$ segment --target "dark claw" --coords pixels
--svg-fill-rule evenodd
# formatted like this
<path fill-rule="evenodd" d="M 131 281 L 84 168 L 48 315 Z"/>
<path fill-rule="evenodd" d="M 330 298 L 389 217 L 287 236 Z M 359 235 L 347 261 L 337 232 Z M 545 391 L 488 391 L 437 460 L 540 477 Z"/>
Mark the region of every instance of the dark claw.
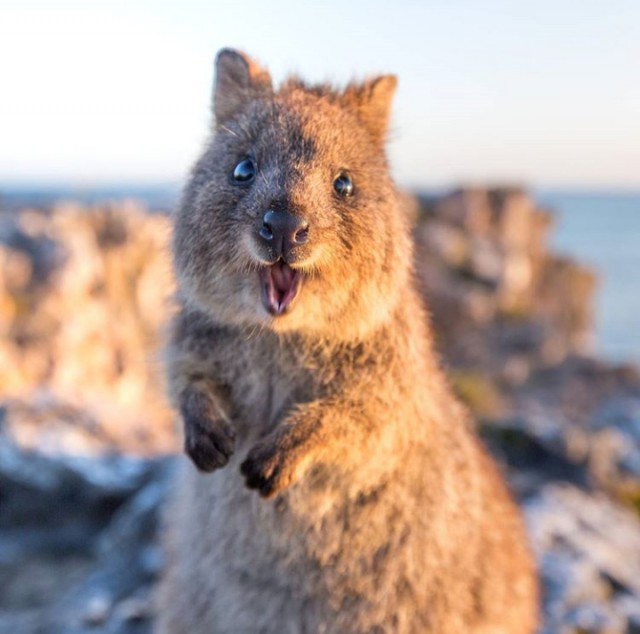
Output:
<path fill-rule="evenodd" d="M 275 457 L 268 452 L 256 450 L 252 450 L 240 467 L 241 472 L 245 478 L 245 483 L 248 488 L 257 490 L 262 497 L 270 497 L 282 488 L 282 483 L 279 483 L 281 470 L 274 462 Z"/>
<path fill-rule="evenodd" d="M 240 466 L 241 473 L 245 476 L 247 488 L 257 489 L 264 485 L 266 480 L 260 473 L 254 461 L 249 458 L 247 458 Z"/>

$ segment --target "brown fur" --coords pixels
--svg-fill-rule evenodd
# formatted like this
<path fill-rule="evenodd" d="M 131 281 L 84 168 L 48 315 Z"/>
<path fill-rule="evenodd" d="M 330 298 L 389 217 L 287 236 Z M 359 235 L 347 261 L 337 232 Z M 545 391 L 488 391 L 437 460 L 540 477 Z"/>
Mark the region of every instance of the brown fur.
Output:
<path fill-rule="evenodd" d="M 537 621 L 537 585 L 521 519 L 495 467 L 471 431 L 466 413 L 452 395 L 433 353 L 427 321 L 413 283 L 410 232 L 400 198 L 389 177 L 383 144 L 395 78 L 384 76 L 339 92 L 290 80 L 275 92 L 267 72 L 239 53 L 224 50 L 218 57 L 214 104 L 215 132 L 194 169 L 175 220 L 174 252 L 182 309 L 175 321 L 168 357 L 171 394 L 184 422 L 186 450 L 203 474 L 186 465 L 169 516 L 169 567 L 159 595 L 159 631 L 165 634 L 234 633 L 347 633 L 532 634 Z M 261 304 L 259 270 L 267 259 L 257 235 L 265 210 L 277 205 L 309 221 L 309 242 L 300 248 L 295 266 L 304 272 L 301 291 L 288 313 L 273 318 Z M 228 176 L 245 154 L 255 157 L 259 172 L 250 186 L 238 187 Z M 346 168 L 353 177 L 355 195 L 341 199 L 333 189 L 333 178 Z"/>

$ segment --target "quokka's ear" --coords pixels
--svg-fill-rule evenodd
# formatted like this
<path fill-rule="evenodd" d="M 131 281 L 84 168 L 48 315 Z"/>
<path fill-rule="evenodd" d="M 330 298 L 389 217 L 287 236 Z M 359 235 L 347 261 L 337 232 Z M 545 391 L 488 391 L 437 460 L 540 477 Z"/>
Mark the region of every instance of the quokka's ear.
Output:
<path fill-rule="evenodd" d="M 374 139 L 381 144 L 385 142 L 390 116 L 391 104 L 397 85 L 397 78 L 393 75 L 385 75 L 368 80 L 363 83 L 351 84 L 347 87 L 343 95 L 343 100 L 347 106 L 355 110 L 358 115 L 368 128 Z"/>
<path fill-rule="evenodd" d="M 216 57 L 213 102 L 213 111 L 217 124 L 222 123 L 230 117 L 245 103 L 261 93 L 272 91 L 271 77 L 268 72 L 242 52 L 226 48 L 219 51 Z"/>

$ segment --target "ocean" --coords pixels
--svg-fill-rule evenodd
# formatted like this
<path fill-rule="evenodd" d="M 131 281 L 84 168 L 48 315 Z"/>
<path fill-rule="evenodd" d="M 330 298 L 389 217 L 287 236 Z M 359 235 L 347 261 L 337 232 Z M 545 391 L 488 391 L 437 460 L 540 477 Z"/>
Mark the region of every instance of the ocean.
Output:
<path fill-rule="evenodd" d="M 551 234 L 551 245 L 557 252 L 570 256 L 594 270 L 598 276 L 598 287 L 595 299 L 595 317 L 596 353 L 613 362 L 640 364 L 640 194 L 621 193 L 547 192 L 536 192 L 536 200 L 543 206 L 548 207 L 555 212 L 556 222 Z"/>

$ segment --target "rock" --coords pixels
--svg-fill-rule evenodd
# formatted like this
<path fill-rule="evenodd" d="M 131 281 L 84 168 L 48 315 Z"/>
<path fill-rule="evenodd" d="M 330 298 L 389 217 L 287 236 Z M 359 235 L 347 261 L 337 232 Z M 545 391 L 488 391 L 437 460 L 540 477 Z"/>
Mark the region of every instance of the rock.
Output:
<path fill-rule="evenodd" d="M 640 396 L 636 397 L 612 398 L 605 400 L 596 410 L 587 425 L 591 433 L 588 460 L 589 471 L 596 485 L 630 504 L 640 511 Z"/>
<path fill-rule="evenodd" d="M 85 631 L 140 631 L 140 623 L 150 616 L 142 610 L 144 594 L 148 595 L 162 565 L 157 539 L 159 510 L 168 485 L 172 461 L 165 459 L 147 460 L 119 455 L 101 457 L 63 456 L 53 457 L 21 449 L 5 438 L 0 438 L 0 491 L 3 501 L 0 511 L 0 632 L 17 626 L 19 632 L 54 632 L 67 633 Z M 112 629 L 117 619 L 138 629 Z"/>
<path fill-rule="evenodd" d="M 515 366 L 512 356 L 526 356 L 531 370 L 556 364 L 573 354 L 589 350 L 592 321 L 592 296 L 595 286 L 594 275 L 582 267 L 549 253 L 546 242 L 552 214 L 537 207 L 525 192 L 517 188 L 468 188 L 455 191 L 440 198 L 420 198 L 421 211 L 416 231 L 416 254 L 417 272 L 431 309 L 443 356 L 455 367 L 481 369 L 498 379 L 505 365 Z M 509 371 L 507 375 L 522 383 L 528 375 Z M 521 340 L 515 347 L 511 342 L 515 337 Z"/>
<path fill-rule="evenodd" d="M 94 208 L 67 203 L 56 206 L 50 213 L 30 211 L 0 216 L 0 381 L 3 401 L 11 400 L 7 424 L 15 429 L 33 428 L 36 420 L 46 427 L 49 419 L 29 413 L 35 391 L 39 394 L 38 410 L 42 403 L 54 404 L 53 409 L 82 412 L 96 430 L 122 448 L 141 453 L 171 450 L 175 445 L 172 416 L 166 401 L 157 358 L 163 326 L 170 312 L 169 300 L 174 286 L 168 253 L 169 226 L 166 216 L 148 214 L 141 205 L 126 202 Z"/>
<path fill-rule="evenodd" d="M 527 500 L 549 483 L 558 482 L 569 483 L 585 489 L 589 480 L 584 468 L 584 461 L 571 460 L 560 444 L 550 441 L 551 435 L 545 435 L 543 429 L 537 428 L 524 419 L 506 419 L 498 421 L 487 421 L 481 426 L 480 431 L 482 437 L 500 463 L 504 465 L 513 491 L 522 500 Z"/>
<path fill-rule="evenodd" d="M 95 570 L 61 599 L 48 608 L 45 620 L 50 630 L 78 634 L 88 631 L 129 633 L 147 631 L 152 618 L 152 588 L 161 571 L 163 562 L 158 542 L 160 509 L 166 495 L 173 463 L 164 461 L 156 472 L 153 480 L 143 488 L 114 514 L 105 530 L 99 536 L 96 550 L 97 556 Z"/>
<path fill-rule="evenodd" d="M 608 368 L 599 363 L 584 360 L 561 365 L 535 376 L 519 390 L 511 406 L 519 415 L 498 421 L 497 426 L 513 430 L 532 439 L 550 453 L 583 470 L 585 486 L 608 494 L 636 511 L 640 511 L 640 376 L 623 368 Z"/>
<path fill-rule="evenodd" d="M 540 492 L 525 503 L 525 512 L 534 549 L 538 558 L 544 589 L 545 634 L 591 632 L 595 634 L 623 633 L 629 631 L 640 596 L 640 519 L 632 513 L 614 504 L 603 495 L 591 495 L 570 485 L 551 484 L 544 486 Z"/>
<path fill-rule="evenodd" d="M 623 595 L 615 598 L 613 602 L 613 609 L 615 613 L 623 615 L 627 622 L 627 634 L 640 634 L 640 601 L 637 596 L 627 595 Z"/>

